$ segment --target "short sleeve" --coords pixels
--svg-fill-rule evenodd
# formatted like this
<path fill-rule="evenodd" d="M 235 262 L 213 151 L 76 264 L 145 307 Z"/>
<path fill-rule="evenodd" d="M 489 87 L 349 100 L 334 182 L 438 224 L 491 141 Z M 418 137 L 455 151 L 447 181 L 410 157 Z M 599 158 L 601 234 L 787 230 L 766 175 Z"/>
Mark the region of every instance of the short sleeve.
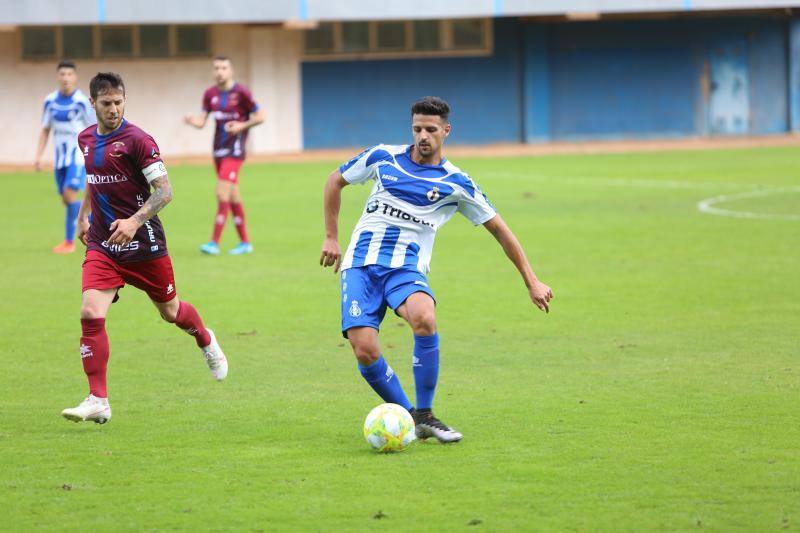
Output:
<path fill-rule="evenodd" d="M 160 156 L 160 151 L 154 139 L 151 136 L 147 135 L 140 139 L 134 152 L 137 167 L 141 170 L 148 183 L 167 174 L 165 166 Z"/>
<path fill-rule="evenodd" d="M 83 119 L 84 127 L 88 127 L 96 123 L 96 115 L 94 110 L 88 102 L 84 101 L 85 102 L 81 102 L 81 107 L 83 114 Z"/>
<path fill-rule="evenodd" d="M 247 113 L 251 113 L 255 112 L 259 109 L 259 105 L 253 98 L 252 94 L 249 89 L 241 88 L 242 100 L 242 105 Z"/>
<path fill-rule="evenodd" d="M 377 175 L 376 170 L 380 162 L 392 159 L 392 155 L 386 150 L 385 145 L 378 145 L 365 150 L 347 162 L 341 165 L 339 169 L 344 179 L 351 184 L 363 184 L 371 179 L 375 179 Z"/>
<path fill-rule="evenodd" d="M 208 90 L 204 92 L 202 100 L 202 110 L 206 112 L 210 112 L 212 111 L 211 106 L 211 97 L 209 92 Z"/>
<path fill-rule="evenodd" d="M 490 220 L 497 214 L 494 208 L 475 182 L 467 176 L 464 176 L 468 182 L 468 186 L 463 188 L 462 193 L 458 203 L 458 211 L 475 225 L 480 225 Z"/>
<path fill-rule="evenodd" d="M 47 129 L 51 128 L 52 124 L 52 115 L 50 111 L 50 100 L 45 100 L 42 116 L 42 127 Z"/>

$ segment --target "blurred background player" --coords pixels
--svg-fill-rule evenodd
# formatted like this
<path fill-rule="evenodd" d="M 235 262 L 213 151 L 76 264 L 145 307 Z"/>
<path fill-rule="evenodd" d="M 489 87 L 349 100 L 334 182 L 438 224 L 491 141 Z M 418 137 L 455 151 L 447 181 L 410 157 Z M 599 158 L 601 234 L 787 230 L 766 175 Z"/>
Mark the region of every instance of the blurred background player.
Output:
<path fill-rule="evenodd" d="M 64 241 L 53 248 L 53 252 L 61 254 L 71 253 L 75 251 L 74 241 L 77 217 L 80 207 L 79 192 L 85 187 L 85 170 L 83 156 L 78 150 L 77 136 L 84 129 L 95 122 L 95 115 L 87 97 L 77 87 L 77 73 L 75 64 L 68 60 L 62 60 L 57 66 L 57 76 L 59 89 L 51 93 L 45 98 L 42 119 L 42 128 L 39 138 L 34 166 L 37 172 L 41 170 L 41 159 L 51 131 L 53 132 L 53 142 L 55 147 L 54 170 L 57 189 L 66 208 Z"/>
<path fill-rule="evenodd" d="M 433 437 L 443 443 L 460 441 L 463 435 L 433 416 L 432 405 L 439 374 L 439 337 L 436 323 L 434 295 L 426 279 L 436 231 L 458 211 L 475 225 L 481 224 L 494 236 L 522 276 L 532 302 L 543 311 L 549 311 L 549 302 L 553 295 L 551 289 L 537 279 L 518 240 L 472 179 L 443 157 L 443 143 L 451 130 L 448 104 L 438 97 L 425 97 L 414 103 L 411 108 L 413 145 L 380 145 L 366 150 L 330 174 L 324 189 L 325 237 L 320 258 L 321 266 L 342 267 L 341 284 L 342 333 L 351 343 L 362 376 L 385 402 L 399 404 L 410 411 L 414 419 L 418 439 Z M 417 408 L 412 406 L 397 377 L 381 353 L 378 334 L 387 306 L 409 323 L 414 335 L 413 368 Z M 353 232 L 346 254 L 342 257 L 338 241 L 338 220 L 342 189 L 349 184 L 362 184 L 371 181 L 375 182 L 364 211 Z"/>
<path fill-rule="evenodd" d="M 211 112 L 216 121 L 213 150 L 213 155 L 218 179 L 216 192 L 218 204 L 211 241 L 201 246 L 201 252 L 215 256 L 219 254 L 219 242 L 230 211 L 233 213 L 233 221 L 240 239 L 240 244 L 230 250 L 230 254 L 237 255 L 250 253 L 254 250 L 248 238 L 245 215 L 238 184 L 240 168 L 244 161 L 248 130 L 264 121 L 264 113 L 255 102 L 249 89 L 232 78 L 234 74 L 231 61 L 227 56 L 216 56 L 213 61 L 214 76 L 216 84 L 206 90 L 203 96 L 203 114 L 198 116 L 187 115 L 183 118 L 187 124 L 199 129 L 205 126 L 208 117 Z"/>
<path fill-rule="evenodd" d="M 167 251 L 165 234 L 157 213 L 172 200 L 172 191 L 167 172 L 154 139 L 144 131 L 124 119 L 125 89 L 119 74 L 99 72 L 90 82 L 91 103 L 97 114 L 98 124 L 81 132 L 78 141 L 86 158 L 88 187 L 85 201 L 80 210 L 77 235 L 87 247 L 82 273 L 81 339 L 80 352 L 90 391 L 88 397 L 76 407 L 63 410 L 62 415 L 69 420 L 105 423 L 112 417 L 107 397 L 107 365 L 110 350 L 105 325 L 105 317 L 110 306 L 118 297 L 118 291 L 127 283 L 147 293 L 165 321 L 173 323 L 195 338 L 214 378 L 220 381 L 226 377 L 229 365 L 212 331 L 206 328 L 196 309 L 190 303 L 178 300 L 171 261 Z M 90 223 L 87 217 L 90 211 L 93 215 Z"/>

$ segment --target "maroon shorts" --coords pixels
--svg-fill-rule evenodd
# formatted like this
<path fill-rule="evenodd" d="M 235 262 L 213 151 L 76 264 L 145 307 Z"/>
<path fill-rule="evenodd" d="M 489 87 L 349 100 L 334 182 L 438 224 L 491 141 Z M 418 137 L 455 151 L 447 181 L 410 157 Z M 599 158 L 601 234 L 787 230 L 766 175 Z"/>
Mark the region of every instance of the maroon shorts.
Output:
<path fill-rule="evenodd" d="M 124 263 L 118 263 L 101 252 L 94 250 L 89 250 L 83 263 L 82 274 L 82 290 L 95 289 L 101 290 L 122 288 L 127 283 L 147 293 L 153 301 L 161 303 L 167 302 L 175 298 L 176 294 L 174 275 L 170 257 L 166 255 L 159 258 L 147 261 Z"/>
<path fill-rule="evenodd" d="M 230 182 L 234 184 L 238 184 L 239 178 L 239 172 L 240 168 L 243 163 L 242 159 L 227 157 L 228 158 L 215 159 L 215 165 L 217 172 L 218 180 Z"/>

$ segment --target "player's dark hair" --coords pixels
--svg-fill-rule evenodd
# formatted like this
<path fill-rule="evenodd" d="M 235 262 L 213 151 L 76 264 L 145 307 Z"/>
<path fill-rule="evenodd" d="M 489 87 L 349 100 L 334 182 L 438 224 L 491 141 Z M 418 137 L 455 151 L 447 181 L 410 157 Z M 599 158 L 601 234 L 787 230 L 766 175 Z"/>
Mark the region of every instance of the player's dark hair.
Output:
<path fill-rule="evenodd" d="M 90 80 L 90 95 L 92 99 L 96 99 L 99 93 L 112 89 L 121 89 L 124 96 L 125 92 L 125 87 L 122 79 L 120 75 L 112 72 L 99 72 Z"/>
<path fill-rule="evenodd" d="M 75 63 L 71 60 L 67 59 L 62 59 L 57 65 L 56 71 L 57 69 L 57 71 L 63 68 L 70 68 L 74 70 L 77 70 Z"/>
<path fill-rule="evenodd" d="M 447 120 L 450 112 L 450 108 L 447 102 L 439 97 L 431 96 L 425 96 L 413 103 L 411 107 L 411 112 L 412 116 L 416 114 L 440 116 L 443 120 Z"/>
<path fill-rule="evenodd" d="M 227 61 L 232 64 L 232 60 L 227 56 L 222 54 L 219 54 L 213 57 L 213 61 Z"/>

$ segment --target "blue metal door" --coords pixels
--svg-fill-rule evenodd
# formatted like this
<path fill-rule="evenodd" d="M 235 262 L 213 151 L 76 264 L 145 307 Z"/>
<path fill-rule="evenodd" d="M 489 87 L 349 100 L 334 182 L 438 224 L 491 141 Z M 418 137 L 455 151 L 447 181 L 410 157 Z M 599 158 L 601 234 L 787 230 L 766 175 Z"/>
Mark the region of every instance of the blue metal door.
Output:
<path fill-rule="evenodd" d="M 749 132 L 749 87 L 747 43 L 745 39 L 729 40 L 722 42 L 713 43 L 710 50 L 710 84 L 709 107 L 709 124 L 711 133 L 729 135 L 745 134 Z"/>

